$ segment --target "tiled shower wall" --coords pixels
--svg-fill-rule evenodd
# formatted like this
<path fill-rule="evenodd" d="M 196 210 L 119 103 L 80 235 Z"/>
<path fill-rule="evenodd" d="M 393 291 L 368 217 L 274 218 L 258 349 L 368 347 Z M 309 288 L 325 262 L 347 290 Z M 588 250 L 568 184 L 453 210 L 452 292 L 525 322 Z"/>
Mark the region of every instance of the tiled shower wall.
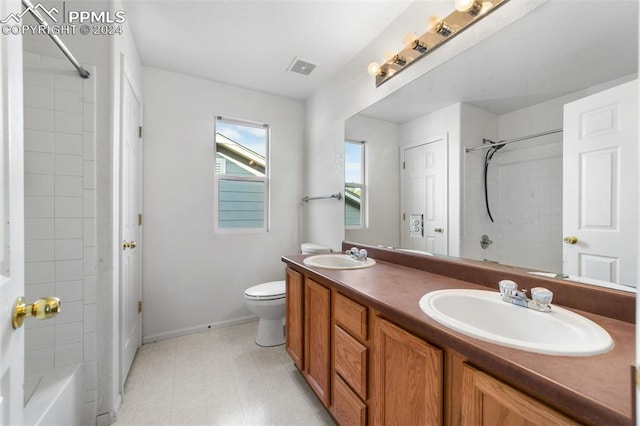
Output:
<path fill-rule="evenodd" d="M 95 67 L 86 67 L 92 75 L 90 79 L 81 79 L 68 61 L 24 52 L 24 92 L 25 206 L 25 289 L 27 302 L 32 302 L 42 296 L 55 295 L 62 300 L 61 312 L 51 321 L 26 321 L 25 356 L 25 372 L 27 376 L 36 375 L 60 366 L 83 362 L 84 424 L 95 424 L 97 393 L 96 312 L 96 212 L 95 141 Z"/>
<path fill-rule="evenodd" d="M 494 213 L 498 227 L 499 256 L 501 263 L 523 266 L 544 271 L 562 273 L 562 199 L 563 179 L 562 136 L 545 137 L 552 141 L 538 139 L 539 145 L 515 148 L 513 145 L 510 150 L 499 151 L 494 158 L 499 160 L 489 165 L 496 167 L 498 176 L 495 189 L 498 195 L 498 200 Z"/>

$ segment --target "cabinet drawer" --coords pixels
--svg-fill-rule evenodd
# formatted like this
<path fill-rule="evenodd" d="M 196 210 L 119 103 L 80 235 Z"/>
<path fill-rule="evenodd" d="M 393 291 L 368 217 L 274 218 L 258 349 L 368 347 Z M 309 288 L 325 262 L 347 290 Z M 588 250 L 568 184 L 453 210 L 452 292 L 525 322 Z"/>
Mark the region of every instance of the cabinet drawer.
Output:
<path fill-rule="evenodd" d="M 339 425 L 343 426 L 354 425 L 358 425 L 365 426 L 367 422 L 367 407 L 351 390 L 338 375 L 335 376 L 334 397 L 334 403 L 332 407 L 332 411 L 335 419 Z"/>
<path fill-rule="evenodd" d="M 353 335 L 366 341 L 368 337 L 368 313 L 367 308 L 336 292 L 335 297 L 335 313 L 334 313 L 336 322 Z"/>
<path fill-rule="evenodd" d="M 368 349 L 357 341 L 341 328 L 337 324 L 334 328 L 335 341 L 334 352 L 335 370 L 351 387 L 362 399 L 367 399 L 367 393 Z"/>

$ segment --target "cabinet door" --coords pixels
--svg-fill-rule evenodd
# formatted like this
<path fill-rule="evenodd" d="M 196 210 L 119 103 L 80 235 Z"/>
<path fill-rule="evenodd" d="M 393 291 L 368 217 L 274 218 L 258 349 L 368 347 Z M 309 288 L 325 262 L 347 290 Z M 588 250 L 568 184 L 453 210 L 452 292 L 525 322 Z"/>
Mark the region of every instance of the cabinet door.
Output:
<path fill-rule="evenodd" d="M 286 350 L 297 368 L 302 371 L 304 367 L 304 293 L 303 278 L 301 274 L 291 269 L 287 268 L 286 279 Z"/>
<path fill-rule="evenodd" d="M 323 403 L 328 409 L 330 401 L 330 303 L 331 294 L 329 289 L 309 279 L 305 279 L 305 362 L 304 375 L 307 381 Z"/>
<path fill-rule="evenodd" d="M 380 425 L 441 425 L 443 421 L 443 352 L 411 334 L 384 320 L 376 318 L 374 327 L 373 360 L 374 369 L 372 380 L 374 419 L 372 423 Z"/>
<path fill-rule="evenodd" d="M 527 395 L 484 373 L 465 365 L 463 373 L 462 398 L 462 424 L 480 426 L 480 425 L 493 426 L 507 425 L 512 426 L 560 425 L 578 425 L 574 421 Z"/>

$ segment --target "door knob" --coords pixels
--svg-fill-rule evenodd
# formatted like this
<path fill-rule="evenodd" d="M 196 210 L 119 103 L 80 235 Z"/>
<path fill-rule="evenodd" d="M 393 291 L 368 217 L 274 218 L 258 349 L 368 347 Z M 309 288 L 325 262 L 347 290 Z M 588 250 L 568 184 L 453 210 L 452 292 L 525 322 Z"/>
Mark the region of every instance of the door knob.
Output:
<path fill-rule="evenodd" d="M 59 298 L 51 296 L 37 299 L 33 304 L 26 304 L 24 297 L 19 297 L 14 303 L 12 311 L 12 325 L 14 329 L 21 327 L 24 321 L 25 317 L 30 316 L 40 320 L 45 319 L 49 319 L 57 315 L 61 309 L 61 302 Z"/>
<path fill-rule="evenodd" d="M 443 228 L 439 227 L 435 227 L 437 228 L 434 228 L 434 232 L 442 233 L 443 232 Z"/>
<path fill-rule="evenodd" d="M 122 246 L 125 251 L 127 248 L 132 249 L 136 247 L 137 245 L 138 244 L 134 241 L 128 241 L 130 242 L 124 241 Z"/>
<path fill-rule="evenodd" d="M 573 245 L 577 243 L 578 242 L 578 238 L 574 236 L 568 236 L 563 239 L 564 243 Z"/>

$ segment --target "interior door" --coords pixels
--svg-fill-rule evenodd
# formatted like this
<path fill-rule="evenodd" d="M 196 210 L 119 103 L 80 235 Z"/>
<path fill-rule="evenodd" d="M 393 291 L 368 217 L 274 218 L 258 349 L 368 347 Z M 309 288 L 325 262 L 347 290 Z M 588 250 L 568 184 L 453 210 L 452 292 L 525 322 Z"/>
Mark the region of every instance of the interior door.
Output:
<path fill-rule="evenodd" d="M 447 140 L 443 137 L 420 145 L 403 148 L 403 201 L 403 228 L 401 234 L 403 248 L 426 251 L 435 254 L 448 254 L 447 203 Z"/>
<path fill-rule="evenodd" d="M 15 300 L 24 294 L 24 222 L 23 199 L 24 190 L 23 163 L 23 117 L 22 92 L 23 88 L 22 67 L 22 38 L 17 35 L 2 35 L 0 39 L 0 135 L 1 139 L 0 162 L 0 331 L 0 425 L 18 425 L 23 423 L 24 342 L 24 328 L 13 329 L 11 321 L 12 307 Z M 19 2 L 13 0 L 7 1 L 3 0 L 0 4 L 0 17 L 5 17 L 12 13 L 19 14 L 22 8 Z"/>
<path fill-rule="evenodd" d="M 564 110 L 563 171 L 563 222 L 564 242 L 563 249 L 564 273 L 589 278 L 635 286 L 637 282 L 638 239 L 638 87 L 636 80 L 565 105 Z"/>
<path fill-rule="evenodd" d="M 142 145 L 141 122 L 141 102 L 136 89 L 127 72 L 123 70 L 121 81 L 121 144 L 121 225 L 122 247 L 120 263 L 121 283 L 120 293 L 121 297 L 121 384 L 124 385 L 135 355 L 142 342 L 141 310 L 141 270 L 142 216 Z"/>

